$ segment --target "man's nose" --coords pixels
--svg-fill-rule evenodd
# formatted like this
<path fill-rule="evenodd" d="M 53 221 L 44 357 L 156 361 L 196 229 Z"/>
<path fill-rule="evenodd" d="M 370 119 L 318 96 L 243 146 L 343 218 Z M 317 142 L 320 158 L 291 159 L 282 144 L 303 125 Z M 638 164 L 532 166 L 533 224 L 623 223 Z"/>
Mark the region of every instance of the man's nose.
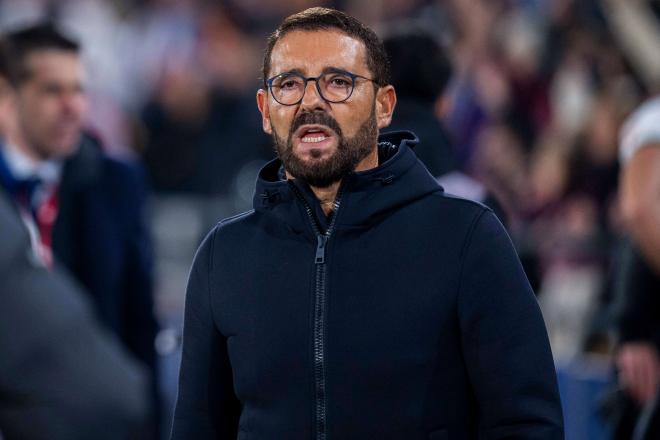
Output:
<path fill-rule="evenodd" d="M 77 116 L 83 112 L 85 105 L 85 97 L 80 93 L 74 92 L 64 94 L 61 98 L 61 104 L 63 111 L 67 114 L 73 114 Z"/>
<path fill-rule="evenodd" d="M 301 107 L 305 109 L 310 110 L 322 108 L 324 109 L 327 107 L 327 103 L 320 94 L 318 89 L 316 80 L 307 80 L 305 87 L 303 98 L 301 102 Z"/>

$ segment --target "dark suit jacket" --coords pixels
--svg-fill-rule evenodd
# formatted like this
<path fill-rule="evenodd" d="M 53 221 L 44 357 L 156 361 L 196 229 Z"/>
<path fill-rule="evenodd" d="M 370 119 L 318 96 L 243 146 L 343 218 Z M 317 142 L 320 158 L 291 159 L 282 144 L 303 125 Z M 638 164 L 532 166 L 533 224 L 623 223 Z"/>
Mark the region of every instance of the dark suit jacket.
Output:
<path fill-rule="evenodd" d="M 1 187 L 0 190 L 0 430 L 6 439 L 125 439 L 132 425 L 140 423 L 147 413 L 147 372 L 126 354 L 120 345 L 95 322 L 89 303 L 68 277 L 61 273 L 48 271 L 37 262 L 32 253 L 27 232 Z"/>
<path fill-rule="evenodd" d="M 53 250 L 57 260 L 65 265 L 90 294 L 99 318 L 112 332 L 116 334 L 133 355 L 149 367 L 152 375 L 152 407 L 154 418 L 150 431 L 157 438 L 160 422 L 160 400 L 158 396 L 157 363 L 154 342 L 158 327 L 154 314 L 153 301 L 153 261 L 151 244 L 144 213 L 147 192 L 142 170 L 137 164 L 115 160 L 103 154 L 99 141 L 85 134 L 77 153 L 65 162 L 59 192 L 59 211 L 53 234 Z"/>
<path fill-rule="evenodd" d="M 138 167 L 109 158 L 102 153 L 99 143 L 90 137 L 85 137 L 78 152 L 65 163 L 59 194 L 60 209 L 53 233 L 53 248 L 56 258 L 68 268 L 87 290 L 93 299 L 96 310 L 101 321 L 117 334 L 134 355 L 151 368 L 155 368 L 154 340 L 157 328 L 153 310 L 152 255 L 143 212 L 146 194 L 144 182 Z"/>

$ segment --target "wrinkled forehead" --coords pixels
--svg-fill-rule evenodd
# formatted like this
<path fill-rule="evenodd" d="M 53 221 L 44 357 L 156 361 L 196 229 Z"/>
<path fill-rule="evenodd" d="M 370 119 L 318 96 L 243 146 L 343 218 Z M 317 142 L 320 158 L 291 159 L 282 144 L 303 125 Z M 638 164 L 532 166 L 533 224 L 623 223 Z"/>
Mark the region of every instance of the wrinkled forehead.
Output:
<path fill-rule="evenodd" d="M 315 76 L 330 68 L 338 68 L 362 75 L 368 75 L 366 48 L 363 42 L 340 31 L 331 29 L 310 31 L 300 30 L 290 31 L 278 40 L 272 51 L 269 76 L 274 76 L 281 73 L 295 70 L 307 76 Z"/>

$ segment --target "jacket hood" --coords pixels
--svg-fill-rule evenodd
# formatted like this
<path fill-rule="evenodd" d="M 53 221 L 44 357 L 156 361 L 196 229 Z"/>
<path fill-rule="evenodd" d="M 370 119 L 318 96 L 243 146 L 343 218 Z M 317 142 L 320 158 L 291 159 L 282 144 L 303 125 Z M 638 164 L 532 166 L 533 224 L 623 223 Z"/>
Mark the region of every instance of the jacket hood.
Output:
<path fill-rule="evenodd" d="M 349 173 L 342 181 L 338 194 L 339 206 L 335 223 L 335 229 L 359 227 L 367 227 L 392 211 L 434 192 L 443 192 L 442 188 L 418 159 L 412 149 L 420 141 L 414 133 L 407 131 L 398 131 L 381 134 L 378 139 L 379 145 L 379 166 L 366 171 Z M 294 230 L 301 230 L 308 221 L 305 217 L 301 204 L 296 202 L 299 197 L 303 197 L 318 219 L 323 215 L 319 203 L 309 186 L 299 179 L 283 180 L 282 165 L 280 159 L 274 159 L 263 167 L 259 173 L 253 202 L 256 211 L 276 216 Z"/>

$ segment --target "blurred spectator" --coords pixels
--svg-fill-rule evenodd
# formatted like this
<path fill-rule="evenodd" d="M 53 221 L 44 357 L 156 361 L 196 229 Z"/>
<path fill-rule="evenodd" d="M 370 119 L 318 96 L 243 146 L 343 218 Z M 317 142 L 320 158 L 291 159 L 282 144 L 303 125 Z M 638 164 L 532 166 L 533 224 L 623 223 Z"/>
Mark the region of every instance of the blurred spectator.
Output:
<path fill-rule="evenodd" d="M 0 289 L 0 407 L 0 438 L 34 440 L 118 439 L 137 438 L 148 413 L 149 401 L 147 372 L 136 362 L 95 321 L 91 307 L 68 277 L 56 270 L 49 273 L 33 252 L 28 234 L 4 190 L 0 189 L 0 278 L 2 282 Z"/>
<path fill-rule="evenodd" d="M 502 221 L 506 223 L 506 216 L 496 199 L 478 182 L 458 170 L 450 137 L 439 118 L 448 104 L 444 91 L 452 75 L 451 63 L 441 45 L 434 39 L 433 35 L 419 28 L 411 28 L 409 23 L 401 28 L 393 27 L 383 41 L 390 61 L 392 82 L 397 91 L 397 108 L 388 130 L 396 130 L 407 129 L 412 131 L 420 138 L 420 144 L 416 146 L 415 152 L 433 176 L 437 177 L 447 192 L 461 196 L 484 202 L 495 210 Z"/>
<path fill-rule="evenodd" d="M 447 132 L 439 120 L 448 104 L 444 92 L 452 76 L 452 66 L 444 51 L 434 37 L 421 29 L 413 30 L 407 24 L 401 25 L 402 29 L 393 28 L 383 39 L 390 60 L 392 80 L 397 92 L 397 106 L 395 116 L 389 129 L 396 130 L 406 127 L 419 136 L 421 142 L 415 149 L 415 153 L 424 163 L 433 176 L 440 176 L 456 169 L 452 146 Z"/>
<path fill-rule="evenodd" d="M 660 98 L 656 97 L 643 104 L 626 122 L 622 129 L 621 142 L 621 161 L 624 166 L 622 184 L 621 201 L 625 224 L 642 256 L 635 251 L 628 251 L 633 255 L 627 259 L 621 279 L 617 318 L 619 341 L 617 360 L 619 383 L 634 403 L 630 411 L 634 416 L 643 408 L 642 421 L 636 421 L 635 438 L 657 438 L 660 434 L 660 409 L 656 400 L 660 384 L 660 303 L 658 299 L 658 289 L 660 285 L 660 161 L 660 132 L 657 127 L 660 120 Z M 632 432 L 630 418 L 622 417 L 618 429 Z"/>
<path fill-rule="evenodd" d="M 57 261 L 63 263 L 88 291 L 101 321 L 116 334 L 130 351 L 150 368 L 155 379 L 157 373 L 154 340 L 157 327 L 153 312 L 152 296 L 151 251 L 142 213 L 145 194 L 144 184 L 136 167 L 107 157 L 96 139 L 81 132 L 86 106 L 78 44 L 62 34 L 52 24 L 42 23 L 6 34 L 7 55 L 3 57 L 6 70 L 0 73 L 9 85 L 6 94 L 7 123 L 3 124 L 3 139 L 0 149 L 0 185 L 10 196 L 31 234 L 33 246 L 46 265 L 51 266 Z M 158 411 L 156 385 L 154 381 L 154 412 Z"/>

